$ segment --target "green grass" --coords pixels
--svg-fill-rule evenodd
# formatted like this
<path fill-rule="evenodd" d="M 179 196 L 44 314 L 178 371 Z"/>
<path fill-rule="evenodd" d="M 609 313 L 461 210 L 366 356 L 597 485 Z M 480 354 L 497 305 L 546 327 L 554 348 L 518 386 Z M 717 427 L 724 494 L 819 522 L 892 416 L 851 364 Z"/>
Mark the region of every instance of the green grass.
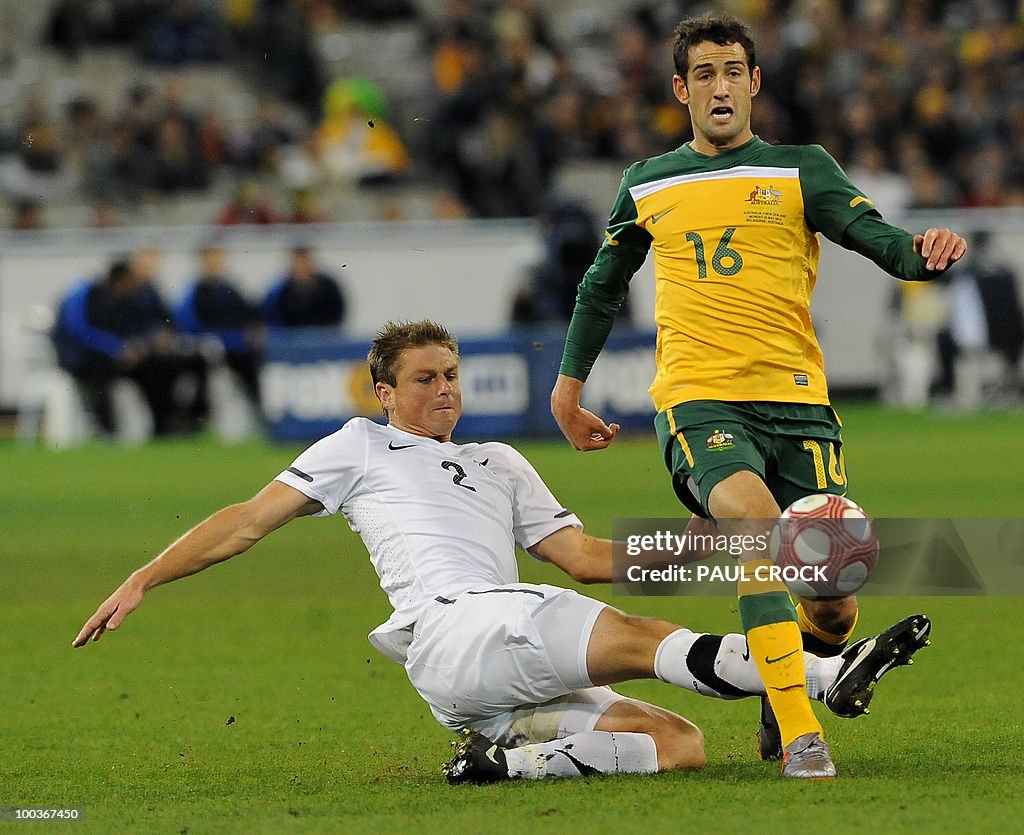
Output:
<path fill-rule="evenodd" d="M 288 464 L 296 449 L 256 445 L 225 449 L 206 439 L 131 451 L 97 446 L 61 453 L 0 443 L 0 745 L 0 805 L 69 805 L 86 806 L 87 821 L 75 830 L 113 832 L 508 832 L 849 831 L 997 831 L 1019 827 L 1022 670 L 1014 635 L 1020 601 L 1007 598 L 866 599 L 859 634 L 867 634 L 914 610 L 926 610 L 935 620 L 934 644 L 911 670 L 900 670 L 882 684 L 871 716 L 850 722 L 823 716 L 842 776 L 832 784 L 788 784 L 754 757 L 755 702 L 714 702 L 654 681 L 624 685 L 622 691 L 686 714 L 705 730 L 710 765 L 701 773 L 453 789 L 439 778 L 449 736 L 432 718 L 397 666 L 371 650 L 364 635 L 387 615 L 387 604 L 358 541 L 340 519 L 298 521 L 232 562 L 154 592 L 118 632 L 80 651 L 69 646 L 82 622 L 127 573 L 218 506 L 250 496 Z M 1019 413 L 940 418 L 855 406 L 843 410 L 852 495 L 876 515 L 1019 516 L 1024 442 Z M 593 533 L 608 534 L 614 517 L 679 515 L 651 438 L 622 438 L 607 452 L 582 456 L 559 443 L 520 444 L 562 500 L 581 514 Z M 715 631 L 736 630 L 739 621 L 730 598 L 627 598 L 614 601 L 628 610 Z M 523 559 L 524 578 L 562 583 L 554 570 Z M 607 588 L 587 591 L 612 601 Z"/>

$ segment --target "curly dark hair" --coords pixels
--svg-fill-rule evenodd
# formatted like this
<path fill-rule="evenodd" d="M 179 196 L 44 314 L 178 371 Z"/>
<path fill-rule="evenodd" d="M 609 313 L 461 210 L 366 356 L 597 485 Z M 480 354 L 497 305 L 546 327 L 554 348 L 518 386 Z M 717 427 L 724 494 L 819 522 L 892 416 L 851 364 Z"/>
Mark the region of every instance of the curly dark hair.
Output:
<path fill-rule="evenodd" d="M 747 25 L 728 13 L 709 13 L 699 17 L 687 18 L 680 22 L 675 31 L 673 45 L 673 58 L 676 71 L 685 81 L 689 67 L 688 62 L 688 50 L 699 43 L 709 41 L 723 46 L 738 43 L 743 47 L 746 57 L 748 68 L 752 73 L 756 64 L 755 55 L 755 43 Z"/>

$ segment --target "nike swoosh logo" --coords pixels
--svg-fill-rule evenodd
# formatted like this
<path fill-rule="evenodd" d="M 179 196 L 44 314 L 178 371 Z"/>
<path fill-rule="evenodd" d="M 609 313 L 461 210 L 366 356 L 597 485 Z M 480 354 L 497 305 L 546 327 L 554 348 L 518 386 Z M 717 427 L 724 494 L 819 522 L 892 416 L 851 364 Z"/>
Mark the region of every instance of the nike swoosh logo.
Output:
<path fill-rule="evenodd" d="M 845 669 L 839 677 L 830 685 L 829 689 L 832 690 L 842 682 L 859 664 L 861 660 L 875 648 L 876 642 L 876 638 L 870 638 L 860 649 L 854 659 L 845 665 Z"/>
<path fill-rule="evenodd" d="M 476 461 L 474 462 L 482 466 L 487 466 L 487 465 L 489 461 L 489 458 L 490 457 L 486 458 L 481 461 Z"/>
<path fill-rule="evenodd" d="M 567 749 L 572 746 L 567 746 L 566 750 L 562 748 L 559 752 L 572 762 L 579 772 L 581 776 L 589 776 L 598 775 L 602 773 L 597 769 L 584 763 L 569 753 Z"/>
<path fill-rule="evenodd" d="M 662 218 L 669 213 L 674 210 L 675 207 L 673 207 L 657 215 L 652 215 L 651 220 L 652 225 L 655 224 Z"/>
<path fill-rule="evenodd" d="M 800 649 L 795 649 L 788 653 L 773 659 L 771 659 L 766 656 L 764 661 L 768 664 L 773 664 L 785 659 L 801 651 Z"/>
<path fill-rule="evenodd" d="M 604 234 L 606 238 L 607 244 L 610 246 L 616 246 L 620 243 L 606 230 Z"/>
<path fill-rule="evenodd" d="M 394 442 L 390 442 L 388 446 L 388 450 L 400 450 L 410 448 L 416 446 L 415 444 L 403 445 L 395 446 Z"/>
<path fill-rule="evenodd" d="M 866 203 L 874 207 L 873 201 L 863 196 L 857 196 L 850 201 L 849 205 L 852 209 L 861 203 Z"/>

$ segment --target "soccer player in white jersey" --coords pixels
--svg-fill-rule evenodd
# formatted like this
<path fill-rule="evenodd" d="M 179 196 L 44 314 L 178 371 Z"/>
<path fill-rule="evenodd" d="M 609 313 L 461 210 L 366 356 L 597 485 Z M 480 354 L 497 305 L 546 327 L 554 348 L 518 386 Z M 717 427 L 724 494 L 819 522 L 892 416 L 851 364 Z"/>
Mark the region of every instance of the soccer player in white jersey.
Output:
<path fill-rule="evenodd" d="M 660 707 L 620 696 L 606 685 L 650 677 L 721 699 L 765 694 L 742 635 L 703 635 L 661 620 L 632 616 L 569 589 L 519 582 L 515 553 L 516 544 L 582 582 L 611 581 L 613 543 L 584 534 L 579 519 L 557 501 L 525 458 L 506 443 L 454 444 L 450 438 L 462 411 L 457 342 L 438 324 L 427 321 L 386 325 L 374 340 L 368 359 L 373 382 L 387 419 L 386 426 L 358 417 L 305 451 L 253 499 L 217 511 L 127 578 L 88 620 L 72 644 L 80 647 L 119 626 L 151 588 L 199 571 L 238 554 L 297 516 L 343 514 L 363 541 L 393 609 L 391 617 L 369 635 L 374 646 L 406 668 L 409 679 L 441 724 L 464 735 L 445 771 L 451 783 L 697 768 L 705 761 L 702 733 L 689 721 Z M 929 619 L 919 614 L 854 645 L 840 657 L 820 659 L 805 653 L 808 693 L 839 715 L 858 716 L 882 674 L 904 663 L 928 640 Z"/>

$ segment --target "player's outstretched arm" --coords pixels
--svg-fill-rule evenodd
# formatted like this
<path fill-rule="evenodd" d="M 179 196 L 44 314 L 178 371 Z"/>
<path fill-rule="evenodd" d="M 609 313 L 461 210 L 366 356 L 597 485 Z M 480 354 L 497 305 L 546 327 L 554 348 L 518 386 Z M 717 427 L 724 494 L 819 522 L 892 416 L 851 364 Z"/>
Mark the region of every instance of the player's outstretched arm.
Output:
<path fill-rule="evenodd" d="M 551 411 L 563 434 L 575 449 L 585 451 L 604 449 L 612 442 L 620 427 L 615 423 L 608 425 L 596 415 L 580 406 L 580 398 L 584 385 L 583 381 L 560 373 L 551 395 Z"/>
<path fill-rule="evenodd" d="M 549 535 L 529 549 L 530 554 L 555 565 L 575 580 L 582 583 L 614 582 L 613 557 L 614 541 L 589 536 L 574 527 L 568 526 Z M 690 542 L 695 543 L 689 550 L 678 555 L 676 563 L 682 565 L 703 560 L 717 553 L 713 540 L 718 531 L 714 522 L 695 516 L 690 521 L 686 532 Z"/>
<path fill-rule="evenodd" d="M 574 527 L 567 526 L 547 536 L 529 549 L 530 553 L 539 558 L 555 565 L 578 582 L 587 583 L 612 582 L 612 541 L 589 536 Z"/>
<path fill-rule="evenodd" d="M 229 506 L 217 512 L 178 539 L 153 560 L 130 575 L 100 606 L 83 627 L 73 642 L 74 648 L 83 646 L 91 639 L 97 642 L 106 630 L 118 628 L 128 615 L 140 605 L 143 595 L 152 588 L 195 573 L 243 552 L 268 534 L 295 518 L 322 510 L 322 505 L 289 486 L 275 480 L 249 501 Z"/>

